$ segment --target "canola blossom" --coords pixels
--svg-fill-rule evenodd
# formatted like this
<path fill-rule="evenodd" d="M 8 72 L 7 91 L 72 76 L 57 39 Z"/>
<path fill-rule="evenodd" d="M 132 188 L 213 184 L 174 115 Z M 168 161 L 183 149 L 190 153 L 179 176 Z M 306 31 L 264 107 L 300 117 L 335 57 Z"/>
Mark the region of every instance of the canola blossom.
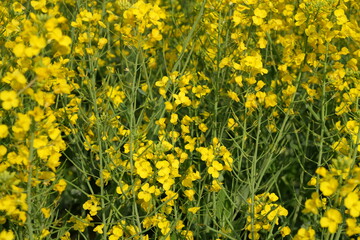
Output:
<path fill-rule="evenodd" d="M 360 59 L 360 4 L 354 0 L 302 0 L 298 1 L 242 0 L 106 0 L 100 1 L 60 0 L 0 1 L 0 188 L 0 239 L 58 239 L 62 240 L 79 239 L 164 239 L 288 239 L 301 240 L 360 239 L 360 113 L 359 109 L 360 83 L 359 63 Z"/>

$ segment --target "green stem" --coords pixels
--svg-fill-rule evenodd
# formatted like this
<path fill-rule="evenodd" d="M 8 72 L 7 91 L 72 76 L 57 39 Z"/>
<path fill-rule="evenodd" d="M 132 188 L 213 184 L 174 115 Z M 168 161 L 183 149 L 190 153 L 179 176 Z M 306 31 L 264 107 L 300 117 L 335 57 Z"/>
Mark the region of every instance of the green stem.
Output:
<path fill-rule="evenodd" d="M 257 190 L 255 186 L 256 184 L 257 168 L 258 154 L 258 150 L 260 138 L 261 129 L 261 125 L 262 113 L 261 108 L 259 108 L 259 113 L 257 123 L 257 132 L 255 146 L 255 151 L 253 156 L 253 160 L 251 166 L 251 183 L 250 187 L 251 193 L 251 229 L 252 239 L 255 239 L 254 232 L 254 228 L 255 228 L 254 224 L 255 210 L 255 198 L 256 190 Z"/>
<path fill-rule="evenodd" d="M 29 236 L 29 240 L 33 240 L 34 239 L 33 232 L 32 217 L 31 219 L 32 213 L 32 200 L 31 202 L 32 194 L 31 190 L 32 188 L 32 165 L 34 157 L 34 149 L 33 144 L 35 136 L 35 134 L 33 130 L 31 132 L 30 142 L 29 153 L 28 173 L 27 190 L 27 206 L 28 206 L 26 223 L 28 230 Z"/>
<path fill-rule="evenodd" d="M 102 126 L 100 118 L 101 118 L 97 104 L 96 93 L 96 82 L 95 75 L 93 75 L 91 83 L 91 90 L 90 92 L 92 96 L 92 98 L 94 109 L 95 115 L 97 120 L 96 123 L 96 128 L 97 142 L 99 145 L 99 168 L 100 186 L 100 190 L 101 200 L 100 198 L 102 212 L 101 216 L 101 220 L 104 227 L 102 238 L 104 240 L 107 238 L 107 232 L 106 215 L 104 210 L 105 208 L 105 204 L 103 196 L 105 196 L 104 193 L 104 189 L 103 168 L 104 164 L 103 162 L 102 141 L 102 135 L 101 137 L 102 131 Z M 95 67 L 91 65 L 92 61 L 89 61 L 90 69 L 95 72 Z"/>

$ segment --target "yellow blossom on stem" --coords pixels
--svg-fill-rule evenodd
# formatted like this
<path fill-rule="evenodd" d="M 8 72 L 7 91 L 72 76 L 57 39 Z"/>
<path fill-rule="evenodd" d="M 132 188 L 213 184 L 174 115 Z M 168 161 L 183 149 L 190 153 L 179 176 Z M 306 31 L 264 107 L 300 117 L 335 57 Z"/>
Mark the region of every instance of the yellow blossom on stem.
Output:
<path fill-rule="evenodd" d="M 219 171 L 223 170 L 223 165 L 219 162 L 217 161 L 213 161 L 211 165 L 208 169 L 208 173 L 212 175 L 213 178 L 218 178 L 220 174 L 219 175 Z"/>
<path fill-rule="evenodd" d="M 201 207 L 192 207 L 188 209 L 188 211 L 194 214 L 196 214 L 200 208 Z"/>
<path fill-rule="evenodd" d="M 234 101 L 237 102 L 241 101 L 240 100 L 237 94 L 237 93 L 234 92 L 230 90 L 228 90 L 227 94 L 229 97 L 230 98 Z"/>
<path fill-rule="evenodd" d="M 9 133 L 7 125 L 3 124 L 0 124 L 0 140 L 1 138 L 5 138 L 7 137 Z"/>
<path fill-rule="evenodd" d="M 14 234 L 11 230 L 7 231 L 6 230 L 2 230 L 0 233 L 0 239 L 3 240 L 13 240 L 15 239 L 15 235 Z"/>
<path fill-rule="evenodd" d="M 308 228 L 310 229 L 300 228 L 297 233 L 293 239 L 294 240 L 315 240 L 315 230 L 310 227 Z"/>
<path fill-rule="evenodd" d="M 61 194 L 65 189 L 67 185 L 66 181 L 64 179 L 60 179 L 58 183 L 56 185 L 55 183 L 54 190 L 60 193 L 58 194 Z"/>
<path fill-rule="evenodd" d="M 325 216 L 320 219 L 320 223 L 321 227 L 326 228 L 328 228 L 328 231 L 331 233 L 336 233 L 339 224 L 343 221 L 341 213 L 337 210 L 332 208 L 328 210 L 327 210 L 324 215 Z"/>
<path fill-rule="evenodd" d="M 350 192 L 346 197 L 344 201 L 344 204 L 347 209 L 349 209 L 349 212 L 352 217 L 356 217 L 355 218 L 360 216 L 360 204 L 359 197 L 357 192 Z"/>
<path fill-rule="evenodd" d="M 103 230 L 104 224 L 99 224 L 101 225 L 97 225 L 93 230 L 93 231 L 98 233 L 101 234 L 103 233 Z"/>
<path fill-rule="evenodd" d="M 321 179 L 320 184 L 320 189 L 324 196 L 330 196 L 335 193 L 339 184 L 336 178 L 330 177 L 332 178 L 327 178 Z"/>
<path fill-rule="evenodd" d="M 283 227 L 281 227 L 280 230 L 280 232 L 283 238 L 284 237 L 290 235 L 291 231 L 291 229 L 287 226 Z"/>
<path fill-rule="evenodd" d="M 141 188 L 142 192 L 141 190 L 138 194 L 138 198 L 141 199 L 142 199 L 146 202 L 149 202 L 151 200 L 153 192 L 154 194 L 155 192 L 155 186 L 152 186 L 150 187 L 149 183 L 144 184 Z"/>
<path fill-rule="evenodd" d="M 352 236 L 356 234 L 360 234 L 360 227 L 357 223 L 357 222 L 356 218 L 349 218 L 345 220 L 347 221 L 346 222 L 347 226 L 346 233 L 348 236 Z"/>
<path fill-rule="evenodd" d="M 41 212 L 42 212 L 45 218 L 49 218 L 51 213 L 49 208 L 41 208 Z"/>
<path fill-rule="evenodd" d="M 194 196 L 196 192 L 194 191 L 196 190 L 190 189 L 184 191 L 184 194 L 190 201 L 194 201 L 195 200 Z"/>
<path fill-rule="evenodd" d="M 317 192 L 313 192 L 311 196 L 311 199 L 307 199 L 305 202 L 305 207 L 303 211 L 303 213 L 310 213 L 310 212 L 317 215 L 319 213 L 317 209 L 323 206 L 322 202 L 319 197 L 319 194 Z"/>
<path fill-rule="evenodd" d="M 83 204 L 83 208 L 84 210 L 88 210 L 91 212 L 89 212 L 91 216 L 95 216 L 100 209 L 101 211 L 101 207 L 98 205 L 100 205 L 100 201 L 94 196 L 90 196 L 90 200 L 88 200 Z"/>
<path fill-rule="evenodd" d="M 0 92 L 0 100 L 2 101 L 2 105 L 3 109 L 8 110 L 9 110 L 12 108 L 18 107 L 19 105 L 19 100 L 15 91 L 12 90 L 8 91 L 5 90 Z"/>

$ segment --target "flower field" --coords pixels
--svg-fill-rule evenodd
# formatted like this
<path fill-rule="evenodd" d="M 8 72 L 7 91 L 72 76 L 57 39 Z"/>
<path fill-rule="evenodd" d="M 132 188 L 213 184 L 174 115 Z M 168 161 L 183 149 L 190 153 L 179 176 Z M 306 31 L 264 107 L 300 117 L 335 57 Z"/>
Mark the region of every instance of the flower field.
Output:
<path fill-rule="evenodd" d="M 147 0 L 21 0 L 15 1 L 5 0 L 0 3 L 0 240 L 77 239 L 101 240 L 136 239 L 184 240 L 201 239 L 267 239 L 321 240 L 360 239 L 360 112 L 359 108 L 360 86 L 360 3 L 356 0 Z"/>

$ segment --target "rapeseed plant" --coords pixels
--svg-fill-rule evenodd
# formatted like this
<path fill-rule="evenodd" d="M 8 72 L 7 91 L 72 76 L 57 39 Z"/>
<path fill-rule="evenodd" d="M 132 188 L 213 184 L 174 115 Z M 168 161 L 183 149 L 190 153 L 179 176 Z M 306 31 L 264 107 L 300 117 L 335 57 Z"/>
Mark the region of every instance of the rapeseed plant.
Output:
<path fill-rule="evenodd" d="M 183 1 L 177 0 L 112 0 L 98 1 L 54 0 L 10 1 L 0 2 L 0 54 L 0 133 L 0 239 L 292 239 L 354 239 L 360 237 L 359 165 L 359 56 L 360 32 L 358 21 L 360 5 L 354 0 L 279 1 L 229 0 L 218 1 L 210 0 Z"/>

